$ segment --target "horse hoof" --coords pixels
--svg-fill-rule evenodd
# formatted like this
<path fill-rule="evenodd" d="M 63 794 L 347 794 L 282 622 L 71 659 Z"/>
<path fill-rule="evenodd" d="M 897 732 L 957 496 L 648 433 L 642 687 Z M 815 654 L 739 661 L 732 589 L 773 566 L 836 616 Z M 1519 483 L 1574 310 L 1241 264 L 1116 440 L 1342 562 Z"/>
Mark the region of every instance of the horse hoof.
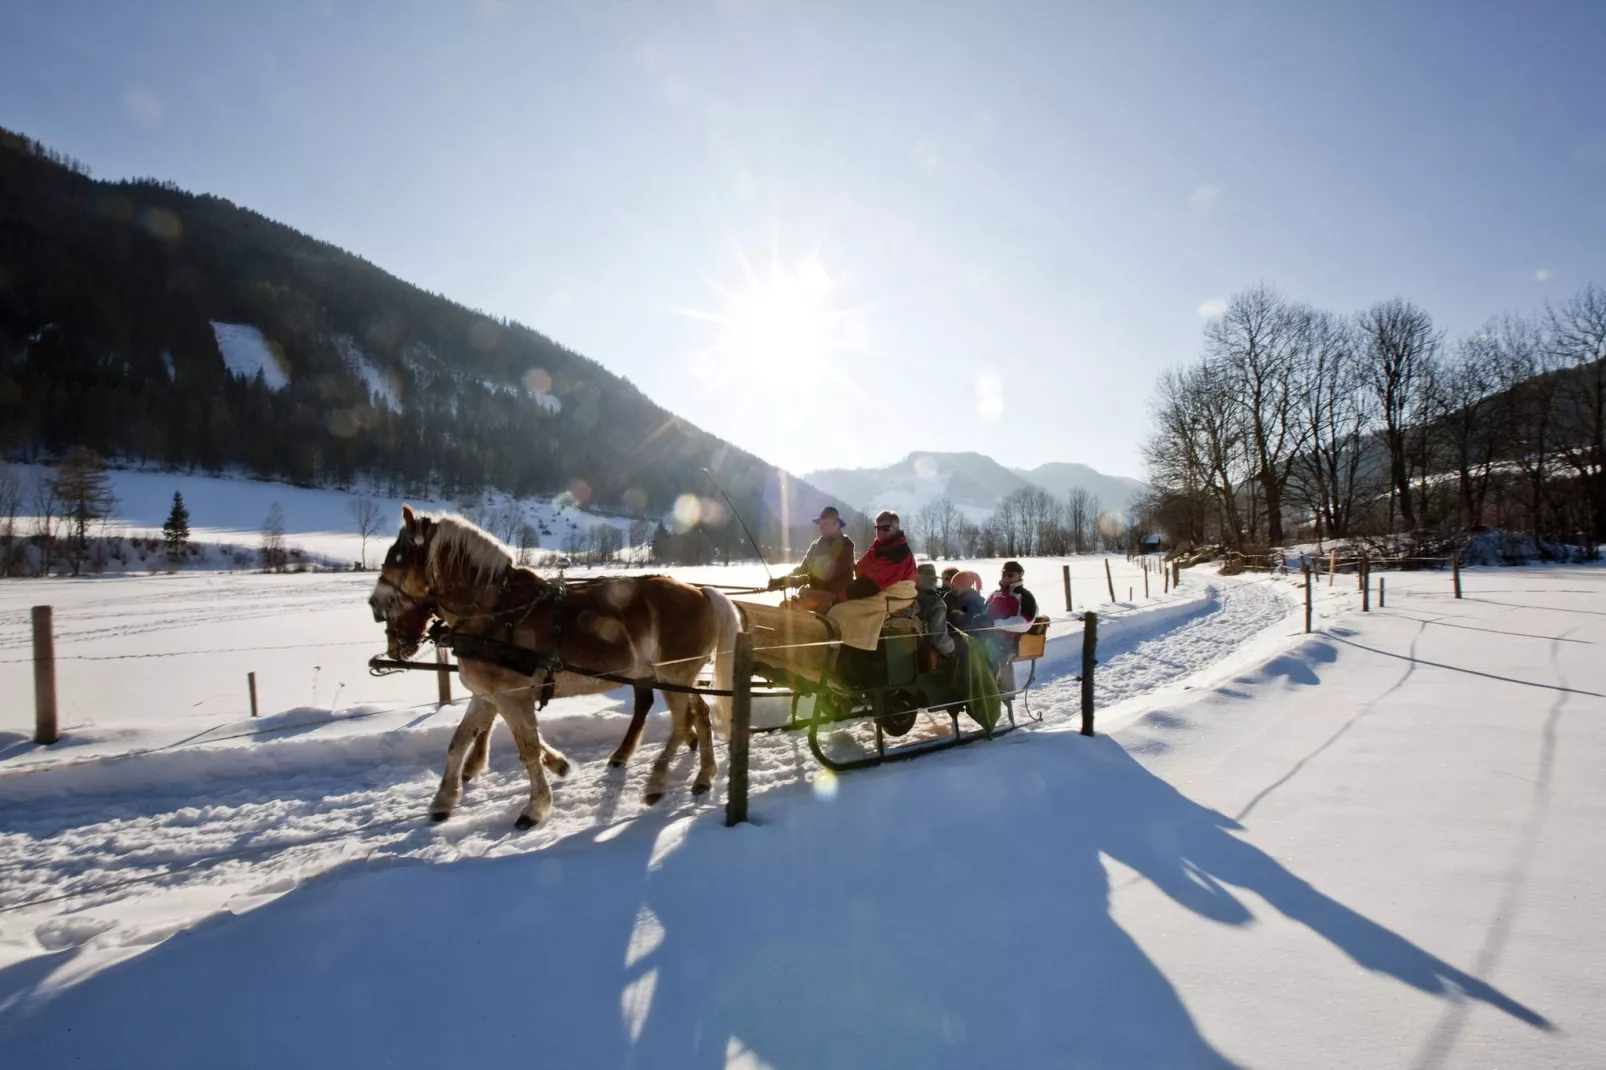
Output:
<path fill-rule="evenodd" d="M 615 755 L 609 758 L 607 765 L 611 768 L 621 768 L 625 766 L 628 760 Z"/>
<path fill-rule="evenodd" d="M 691 792 L 693 796 L 698 796 L 706 793 L 711 790 L 712 785 L 708 783 L 697 782 L 692 785 Z"/>
<path fill-rule="evenodd" d="M 450 811 L 434 811 L 429 814 L 431 822 L 435 823 L 439 823 L 447 820 L 450 815 Z"/>
<path fill-rule="evenodd" d="M 650 806 L 654 805 L 662 799 L 664 794 L 661 790 L 656 792 L 649 792 L 644 795 L 643 800 L 646 805 Z"/>
<path fill-rule="evenodd" d="M 567 760 L 563 760 L 552 767 L 552 772 L 559 777 L 566 777 L 569 775 L 571 768 L 570 764 Z"/>
<path fill-rule="evenodd" d="M 536 821 L 528 815 L 521 814 L 515 821 L 515 829 L 519 831 L 525 831 L 535 826 Z"/>

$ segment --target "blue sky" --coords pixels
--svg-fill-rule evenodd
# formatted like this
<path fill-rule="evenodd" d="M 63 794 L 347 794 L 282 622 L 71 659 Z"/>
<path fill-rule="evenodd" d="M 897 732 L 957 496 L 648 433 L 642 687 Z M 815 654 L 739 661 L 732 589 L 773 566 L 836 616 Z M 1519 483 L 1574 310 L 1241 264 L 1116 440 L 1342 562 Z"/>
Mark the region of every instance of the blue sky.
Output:
<path fill-rule="evenodd" d="M 10 0 L 0 41 L 0 122 L 83 159 L 99 177 L 152 175 L 245 204 L 471 306 L 527 323 L 628 377 L 665 406 L 790 469 L 887 464 L 913 449 L 979 450 L 1018 467 L 1064 459 L 1135 477 L 1156 373 L 1197 353 L 1207 304 L 1263 279 L 1316 304 L 1346 312 L 1396 294 L 1419 301 L 1455 336 L 1498 312 L 1532 310 L 1606 275 L 1606 3 L 1234 3 L 648 2 L 21 2 Z"/>

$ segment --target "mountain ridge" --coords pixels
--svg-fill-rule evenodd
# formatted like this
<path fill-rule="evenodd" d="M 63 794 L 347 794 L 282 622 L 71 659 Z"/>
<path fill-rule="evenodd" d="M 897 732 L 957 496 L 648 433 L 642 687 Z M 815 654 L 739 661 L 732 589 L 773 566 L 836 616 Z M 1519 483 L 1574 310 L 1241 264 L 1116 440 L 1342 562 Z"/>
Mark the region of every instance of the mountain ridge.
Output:
<path fill-rule="evenodd" d="M 725 515 L 725 494 L 765 541 L 777 541 L 781 516 L 810 517 L 828 500 L 818 489 L 659 406 L 621 375 L 519 323 L 480 312 L 395 277 L 365 259 L 225 200 L 155 180 L 97 181 L 80 164 L 21 135 L 0 129 L 0 454 L 32 460 L 81 444 L 105 455 L 216 471 L 236 465 L 260 477 L 336 487 L 365 477 L 396 493 L 458 498 L 488 488 L 519 496 L 567 497 L 577 503 L 722 527 L 722 541 L 743 540 Z"/>
<path fill-rule="evenodd" d="M 879 468 L 831 468 L 805 472 L 801 478 L 853 508 L 890 508 L 909 515 L 928 503 L 946 497 L 974 520 L 992 512 L 1006 495 L 1023 487 L 1038 487 L 1063 500 L 1074 489 L 1084 489 L 1097 498 L 1102 510 L 1126 513 L 1134 496 L 1147 490 L 1147 485 L 1135 479 L 1101 473 L 1087 465 L 1071 462 L 1050 462 L 1031 469 L 1011 469 L 976 451 L 954 452 L 915 450 L 893 464 Z"/>

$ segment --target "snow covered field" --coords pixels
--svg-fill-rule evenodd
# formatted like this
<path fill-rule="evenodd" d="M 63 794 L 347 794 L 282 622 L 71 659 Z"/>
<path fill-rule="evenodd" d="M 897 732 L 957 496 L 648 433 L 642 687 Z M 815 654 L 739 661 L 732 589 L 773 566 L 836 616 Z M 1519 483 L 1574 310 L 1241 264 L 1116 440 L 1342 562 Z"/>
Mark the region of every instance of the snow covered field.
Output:
<path fill-rule="evenodd" d="M 455 504 L 416 497 L 400 498 L 231 477 L 140 469 L 112 469 L 107 472 L 116 503 L 103 533 L 116 536 L 160 537 L 176 491 L 182 493 L 189 512 L 192 540 L 199 543 L 230 544 L 254 552 L 260 545 L 262 527 L 271 503 L 278 502 L 283 510 L 287 545 L 339 563 L 357 562 L 365 549 L 349 507 L 361 497 L 373 497 L 382 518 L 379 534 L 368 539 L 366 549 L 370 566 L 394 538 L 404 500 L 421 510 L 458 510 Z M 628 532 L 629 520 L 596 515 L 572 505 L 545 499 L 525 499 L 510 504 L 522 519 L 536 528 L 540 547 L 562 551 L 569 536 L 604 522 Z M 55 470 L 43 465 L 17 464 L 8 466 L 26 488 Z M 505 495 L 490 493 L 485 503 L 498 512 L 511 506 Z M 128 571 L 145 572 L 150 568 L 143 562 L 132 564 Z M 221 563 L 213 560 L 202 567 L 215 570 Z M 28 518 L 22 519 L 22 531 L 28 531 Z"/>
<path fill-rule="evenodd" d="M 1598 789 L 1605 749 L 1606 569 L 1577 566 L 1467 572 L 1467 600 L 1453 602 L 1443 573 L 1389 574 L 1389 607 L 1362 616 L 1352 582 L 1318 590 L 1318 635 L 1301 635 L 1294 582 L 1188 573 L 1178 597 L 1102 609 L 1098 739 L 1076 736 L 1078 625 L 1058 625 L 1034 703 L 1045 723 L 990 744 L 841 778 L 819 775 L 801 740 L 778 734 L 754 740 L 754 826 L 723 829 L 715 798 L 691 801 L 683 781 L 652 811 L 637 803 L 658 724 L 626 773 L 602 767 L 625 722 L 616 695 L 554 704 L 542 726 L 581 765 L 557 790 L 551 824 L 524 835 L 510 830 L 524 782 L 504 731 L 458 817 L 435 827 L 422 818 L 460 704 L 435 712 L 432 677 L 367 677 L 379 634 L 363 604 L 372 576 L 189 576 L 0 586 L 0 693 L 23 698 L 3 707 L 0 743 L 0 1044 L 21 1063 L 109 1066 L 455 1065 L 828 1066 L 1600 1066 L 1606 946 L 1591 903 L 1606 845 L 1606 803 Z M 61 664 L 65 743 L 46 755 L 27 742 L 26 604 L 53 601 L 64 656 L 217 651 Z M 1057 563 L 1029 561 L 1029 581 L 1050 613 L 1062 608 Z M 264 680 L 264 720 L 241 722 L 247 668 Z M 1102 558 L 1076 560 L 1078 605 L 1103 582 Z M 741 569 L 709 569 L 705 581 L 748 583 Z"/>

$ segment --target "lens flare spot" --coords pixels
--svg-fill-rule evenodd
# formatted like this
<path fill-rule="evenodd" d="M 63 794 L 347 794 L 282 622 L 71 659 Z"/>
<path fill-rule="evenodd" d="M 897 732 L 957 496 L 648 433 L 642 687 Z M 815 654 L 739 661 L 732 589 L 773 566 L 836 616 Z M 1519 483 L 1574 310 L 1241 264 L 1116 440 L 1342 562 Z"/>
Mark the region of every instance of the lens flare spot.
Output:
<path fill-rule="evenodd" d="M 701 503 L 698 497 L 692 494 L 683 494 L 676 499 L 672 511 L 672 515 L 677 527 L 683 530 L 689 529 L 695 526 L 701 518 Z"/>
<path fill-rule="evenodd" d="M 836 798 L 839 786 L 837 777 L 831 770 L 824 770 L 814 777 L 812 784 L 813 791 L 816 797 L 825 801 L 830 801 Z"/>

